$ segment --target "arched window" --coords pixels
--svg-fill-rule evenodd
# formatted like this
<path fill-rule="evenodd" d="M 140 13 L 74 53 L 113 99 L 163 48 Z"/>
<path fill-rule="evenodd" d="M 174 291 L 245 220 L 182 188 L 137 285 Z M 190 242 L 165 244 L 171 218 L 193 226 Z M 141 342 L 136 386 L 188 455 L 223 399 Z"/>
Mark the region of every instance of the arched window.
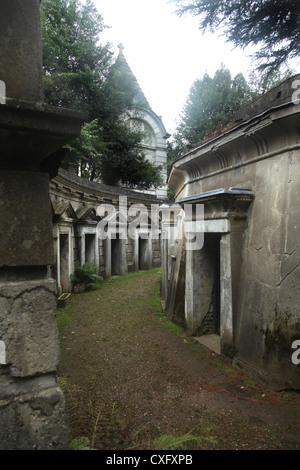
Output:
<path fill-rule="evenodd" d="M 147 146 L 155 146 L 155 137 L 154 133 L 152 129 L 148 124 L 143 121 L 136 119 L 130 119 L 129 124 L 130 128 L 134 131 L 140 131 L 144 133 L 145 134 L 142 143 Z"/>

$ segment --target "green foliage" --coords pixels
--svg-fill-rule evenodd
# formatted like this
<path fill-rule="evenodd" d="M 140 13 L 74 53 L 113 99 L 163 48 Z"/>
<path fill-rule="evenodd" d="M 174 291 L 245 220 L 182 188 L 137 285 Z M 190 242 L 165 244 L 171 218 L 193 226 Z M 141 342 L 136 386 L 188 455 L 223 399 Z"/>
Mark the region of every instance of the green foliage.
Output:
<path fill-rule="evenodd" d="M 184 149 L 186 145 L 194 145 L 200 142 L 203 138 L 206 132 L 234 114 L 234 112 L 247 102 L 251 100 L 251 92 L 250 88 L 242 74 L 239 74 L 232 78 L 230 71 L 222 65 L 216 72 L 212 79 L 206 72 L 202 79 L 197 79 L 192 86 L 181 116 L 181 120 L 176 130 L 172 151 L 168 155 L 180 155 Z"/>
<path fill-rule="evenodd" d="M 201 449 L 201 445 L 203 441 L 207 441 L 213 444 L 217 444 L 217 442 L 214 438 L 206 436 L 205 437 L 193 435 L 190 432 L 182 436 L 177 436 L 166 434 L 168 435 L 162 435 L 155 439 L 151 444 L 151 450 L 186 450 Z"/>
<path fill-rule="evenodd" d="M 82 177 L 93 180 L 100 174 L 101 168 L 101 158 L 106 149 L 105 142 L 102 142 L 99 138 L 99 123 L 98 119 L 94 119 L 93 121 L 85 123 L 82 128 L 80 137 L 73 141 L 69 146 L 71 152 L 69 155 L 69 161 L 71 160 L 77 163 L 80 167 L 80 173 Z"/>
<path fill-rule="evenodd" d="M 68 326 L 71 322 L 71 318 L 70 313 L 74 305 L 71 301 L 67 306 L 60 308 L 57 309 L 57 315 L 56 317 L 59 334 L 63 334 L 62 333 L 66 326 Z"/>
<path fill-rule="evenodd" d="M 200 21 L 199 27 L 204 31 L 209 30 L 213 31 L 217 30 L 222 32 L 228 40 L 236 47 L 244 48 L 250 45 L 259 48 L 254 57 L 260 70 L 271 72 L 279 68 L 291 59 L 299 56 L 300 50 L 300 5 L 299 0 L 262 0 L 258 1 L 240 0 L 173 0 L 178 8 L 177 12 L 180 16 L 186 13 L 199 17 Z"/>
<path fill-rule="evenodd" d="M 121 119 L 115 123 L 114 135 L 111 129 L 107 129 L 106 140 L 107 152 L 103 156 L 101 162 L 101 176 L 103 183 L 113 185 L 121 184 L 131 188 L 148 189 L 151 187 L 157 187 L 163 184 L 159 171 L 161 168 L 153 165 L 147 160 L 142 150 L 139 146 L 141 142 L 142 134 L 139 132 L 134 132 L 129 129 L 126 123 Z"/>
<path fill-rule="evenodd" d="M 91 444 L 89 439 L 85 437 L 78 437 L 80 438 L 75 438 L 71 441 L 70 446 L 70 450 L 76 451 L 85 450 L 96 450 L 91 447 Z"/>
<path fill-rule="evenodd" d="M 241 73 L 232 78 L 230 71 L 222 65 L 211 78 L 206 72 L 202 79 L 197 79 L 193 84 L 186 102 L 184 106 L 180 121 L 175 132 L 173 141 L 168 143 L 168 169 L 170 169 L 172 162 L 181 156 L 190 146 L 194 146 L 199 143 L 203 139 L 207 132 L 217 127 L 219 124 L 224 123 L 230 119 L 238 109 L 252 101 L 276 86 L 284 80 L 291 76 L 293 72 L 290 69 L 285 72 L 275 70 L 267 75 L 262 74 L 256 71 L 252 71 L 247 82 Z"/>
<path fill-rule="evenodd" d="M 102 17 L 97 11 L 92 2 L 88 0 L 84 3 L 76 0 L 44 0 L 41 4 L 41 14 L 43 57 L 44 85 L 45 101 L 51 105 L 77 109 L 87 111 L 89 119 L 94 118 L 97 111 L 97 103 L 101 95 L 101 87 L 105 80 L 112 60 L 112 55 L 108 45 L 104 46 L 99 45 L 99 37 L 105 28 Z"/>
<path fill-rule="evenodd" d="M 275 70 L 266 75 L 261 73 L 257 71 L 252 71 L 249 75 L 249 84 L 252 91 L 253 99 L 255 99 L 269 91 L 271 89 L 275 87 L 285 80 L 292 76 L 294 72 L 290 69 L 287 69 L 284 73 L 279 70 Z"/>
<path fill-rule="evenodd" d="M 173 322 L 167 319 L 165 312 L 163 312 L 161 303 L 160 288 L 161 287 L 157 287 L 153 292 L 149 302 L 149 306 L 157 316 L 158 321 L 160 326 L 161 327 L 169 331 L 173 334 L 180 337 L 185 338 L 186 335 L 181 327 Z M 157 274 L 161 275 L 161 268 L 154 268 L 157 269 Z"/>
<path fill-rule="evenodd" d="M 125 121 L 135 104 L 134 99 L 137 89 L 137 83 L 130 75 L 123 72 L 113 60 L 113 56 L 109 44 L 101 45 L 101 34 L 105 29 L 104 21 L 91 0 L 82 1 L 74 0 L 44 0 L 41 4 L 41 16 L 43 51 L 44 89 L 46 102 L 50 105 L 86 111 L 87 121 L 84 125 L 80 136 L 69 147 L 68 159 L 78 165 L 81 176 L 111 185 L 121 184 L 133 188 L 147 189 L 162 184 L 158 168 L 148 162 L 140 147 L 143 135 L 130 130 Z"/>
<path fill-rule="evenodd" d="M 170 201 L 174 202 L 175 200 L 176 195 L 175 194 L 174 190 L 173 190 L 169 188 L 167 190 L 167 196 Z"/>
<path fill-rule="evenodd" d="M 74 274 L 71 275 L 71 280 L 73 284 L 73 285 L 82 284 L 86 285 L 91 284 L 100 283 L 104 280 L 103 279 L 102 277 L 96 274 L 96 272 L 97 268 L 91 263 L 87 263 L 81 266 L 80 262 L 76 262 L 75 265 L 75 269 Z"/>
<path fill-rule="evenodd" d="M 179 158 L 181 153 L 179 148 L 175 146 L 174 146 L 173 142 L 169 141 L 167 143 L 167 169 L 169 172 L 172 162 L 178 158 Z"/>

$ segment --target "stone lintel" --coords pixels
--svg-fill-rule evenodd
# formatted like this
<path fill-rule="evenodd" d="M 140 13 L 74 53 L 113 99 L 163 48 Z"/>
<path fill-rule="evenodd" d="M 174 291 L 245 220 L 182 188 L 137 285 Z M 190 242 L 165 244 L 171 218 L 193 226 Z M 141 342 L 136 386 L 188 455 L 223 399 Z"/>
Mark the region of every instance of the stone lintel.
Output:
<path fill-rule="evenodd" d="M 177 223 L 178 216 L 179 216 L 182 211 L 181 206 L 177 203 L 173 203 L 175 204 L 164 204 L 159 207 L 159 214 L 160 220 L 162 224 L 172 225 Z"/>
<path fill-rule="evenodd" d="M 254 198 L 254 194 L 250 189 L 234 188 L 226 189 L 223 188 L 187 197 L 177 202 L 184 210 L 191 206 L 192 210 L 186 212 L 186 220 L 195 221 L 201 212 L 197 206 L 204 206 L 203 216 L 205 221 L 221 219 L 240 220 L 245 219 L 248 208 Z"/>

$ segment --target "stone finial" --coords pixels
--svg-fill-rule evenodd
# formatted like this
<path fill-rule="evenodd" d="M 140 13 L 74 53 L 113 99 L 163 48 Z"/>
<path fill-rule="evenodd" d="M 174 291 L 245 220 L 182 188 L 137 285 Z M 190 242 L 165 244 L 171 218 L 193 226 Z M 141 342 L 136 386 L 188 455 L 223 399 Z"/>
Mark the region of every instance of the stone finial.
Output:
<path fill-rule="evenodd" d="M 122 55 L 123 57 L 124 53 L 123 52 L 125 48 L 123 44 L 121 42 L 118 46 L 119 50 L 119 55 Z"/>

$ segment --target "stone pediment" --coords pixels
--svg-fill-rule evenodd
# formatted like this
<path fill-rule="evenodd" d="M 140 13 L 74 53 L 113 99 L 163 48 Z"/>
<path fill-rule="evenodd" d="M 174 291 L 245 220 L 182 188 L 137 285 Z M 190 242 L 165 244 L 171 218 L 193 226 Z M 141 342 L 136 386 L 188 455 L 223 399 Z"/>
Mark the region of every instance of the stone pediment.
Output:
<path fill-rule="evenodd" d="M 77 216 L 70 202 L 66 201 L 62 201 L 56 204 L 55 202 L 52 206 L 53 210 L 53 221 L 55 222 L 63 220 L 77 220 Z"/>
<path fill-rule="evenodd" d="M 114 211 L 109 212 L 103 219 L 101 218 L 103 220 L 105 219 L 106 222 L 111 224 L 122 225 L 127 225 L 127 214 L 121 211 L 114 210 Z"/>
<path fill-rule="evenodd" d="M 97 224 L 100 220 L 100 216 L 98 216 L 96 211 L 94 207 L 86 206 L 82 206 L 77 209 L 76 214 L 79 223 L 93 224 Z"/>

